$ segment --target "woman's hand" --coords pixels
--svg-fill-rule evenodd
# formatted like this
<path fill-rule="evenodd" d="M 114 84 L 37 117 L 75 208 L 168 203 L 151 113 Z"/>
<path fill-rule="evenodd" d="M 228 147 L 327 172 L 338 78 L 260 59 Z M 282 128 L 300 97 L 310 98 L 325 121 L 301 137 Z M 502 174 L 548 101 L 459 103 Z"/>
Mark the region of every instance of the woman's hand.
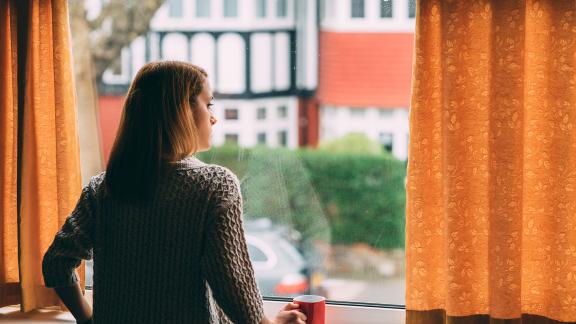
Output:
<path fill-rule="evenodd" d="M 289 303 L 280 310 L 277 315 L 274 321 L 274 324 L 306 324 L 306 317 L 303 313 L 298 310 L 299 305 L 294 303 Z"/>

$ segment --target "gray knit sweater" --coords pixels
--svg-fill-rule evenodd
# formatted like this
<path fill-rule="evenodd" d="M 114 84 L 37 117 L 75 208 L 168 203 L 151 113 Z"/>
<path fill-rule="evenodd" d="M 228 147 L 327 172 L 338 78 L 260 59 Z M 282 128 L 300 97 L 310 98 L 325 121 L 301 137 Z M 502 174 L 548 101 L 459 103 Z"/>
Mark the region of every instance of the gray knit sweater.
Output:
<path fill-rule="evenodd" d="M 205 164 L 193 156 L 172 164 L 169 172 L 160 181 L 154 199 L 143 204 L 129 205 L 110 198 L 106 193 L 103 173 L 92 178 L 88 186 L 84 188 L 76 207 L 54 239 L 43 260 L 44 281 L 47 287 L 71 286 L 78 280 L 74 270 L 82 260 L 94 258 L 93 315 L 95 324 L 136 323 L 170 324 L 178 323 L 259 323 L 263 315 L 261 296 L 257 288 L 242 228 L 242 200 L 238 179 L 232 172 L 221 166 Z"/>

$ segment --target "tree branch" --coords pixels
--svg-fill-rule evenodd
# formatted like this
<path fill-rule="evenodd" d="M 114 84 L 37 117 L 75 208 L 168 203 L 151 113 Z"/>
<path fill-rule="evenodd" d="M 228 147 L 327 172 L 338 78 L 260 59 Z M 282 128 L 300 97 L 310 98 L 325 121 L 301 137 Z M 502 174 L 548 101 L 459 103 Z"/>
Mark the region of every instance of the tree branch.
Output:
<path fill-rule="evenodd" d="M 94 72 L 96 80 L 100 82 L 103 72 L 110 66 L 113 61 L 119 59 L 122 49 L 130 44 L 135 38 L 148 32 L 150 27 L 150 22 L 157 10 L 166 0 L 144 0 L 136 1 L 110 0 L 102 10 L 101 14 L 90 24 L 98 28 L 92 30 L 91 44 L 92 56 L 94 64 Z"/>

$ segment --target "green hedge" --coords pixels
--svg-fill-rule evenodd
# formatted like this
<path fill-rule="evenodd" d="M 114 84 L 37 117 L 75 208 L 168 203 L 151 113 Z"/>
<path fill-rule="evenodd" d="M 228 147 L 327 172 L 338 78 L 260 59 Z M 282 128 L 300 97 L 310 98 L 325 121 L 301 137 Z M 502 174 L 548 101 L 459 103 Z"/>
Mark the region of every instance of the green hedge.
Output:
<path fill-rule="evenodd" d="M 405 215 L 404 211 L 405 199 L 404 183 L 405 175 L 405 164 L 388 154 L 337 153 L 320 150 L 292 150 L 263 148 L 245 149 L 234 146 L 224 146 L 199 154 L 199 158 L 208 163 L 220 164 L 229 168 L 237 174 L 241 182 L 247 218 L 267 217 L 278 223 L 292 226 L 301 233 L 305 241 L 318 239 L 332 242 L 349 244 L 362 242 L 378 248 L 396 248 L 404 246 Z"/>

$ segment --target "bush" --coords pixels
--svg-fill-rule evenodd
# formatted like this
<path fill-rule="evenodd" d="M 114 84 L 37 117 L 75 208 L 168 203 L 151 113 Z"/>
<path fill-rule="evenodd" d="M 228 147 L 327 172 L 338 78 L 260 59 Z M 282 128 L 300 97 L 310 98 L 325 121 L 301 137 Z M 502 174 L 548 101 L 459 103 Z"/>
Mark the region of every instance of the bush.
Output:
<path fill-rule="evenodd" d="M 235 146 L 222 146 L 200 154 L 199 158 L 208 163 L 220 164 L 229 168 L 237 174 L 241 182 L 246 214 L 247 218 L 267 217 L 278 223 L 291 225 L 302 234 L 304 241 L 321 240 L 337 243 L 366 243 L 377 248 L 395 248 L 404 246 L 404 230 L 405 218 L 404 214 L 405 194 L 404 190 L 405 164 L 388 154 L 348 153 L 336 153 L 323 150 L 297 150 L 261 148 L 246 149 Z"/>

